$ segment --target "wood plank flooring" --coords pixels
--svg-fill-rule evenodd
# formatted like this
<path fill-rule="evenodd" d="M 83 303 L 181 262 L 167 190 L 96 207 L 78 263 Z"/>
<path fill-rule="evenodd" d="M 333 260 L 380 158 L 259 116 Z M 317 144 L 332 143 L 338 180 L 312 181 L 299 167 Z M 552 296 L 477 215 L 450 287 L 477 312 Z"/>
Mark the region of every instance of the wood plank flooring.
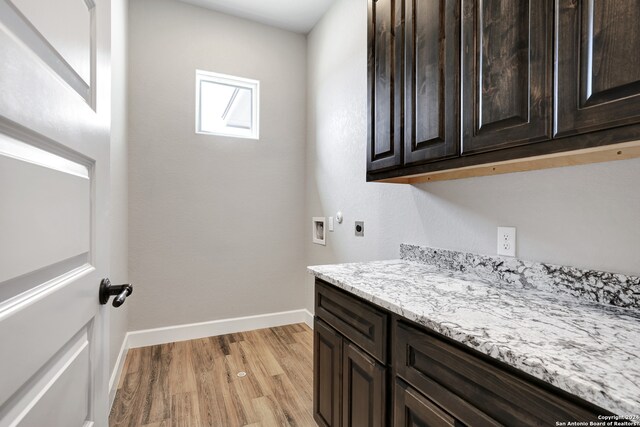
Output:
<path fill-rule="evenodd" d="M 312 391 L 313 371 L 312 346 L 313 335 L 311 329 L 304 324 L 286 326 L 134 349 L 128 352 L 110 416 L 110 426 L 209 426 L 224 427 L 247 426 L 255 427 L 288 426 L 315 426 L 312 415 Z M 238 376 L 238 372 L 246 372 L 246 376 Z"/>

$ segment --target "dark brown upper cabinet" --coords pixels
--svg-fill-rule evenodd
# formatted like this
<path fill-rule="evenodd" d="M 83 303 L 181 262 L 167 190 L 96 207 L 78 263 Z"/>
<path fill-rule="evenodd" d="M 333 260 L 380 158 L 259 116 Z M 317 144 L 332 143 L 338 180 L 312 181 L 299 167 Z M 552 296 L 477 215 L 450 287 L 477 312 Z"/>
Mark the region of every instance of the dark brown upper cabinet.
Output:
<path fill-rule="evenodd" d="M 551 138 L 552 50 L 552 0 L 472 0 L 464 2 L 463 21 L 463 154 L 482 152 L 547 140 Z"/>
<path fill-rule="evenodd" d="M 402 104 L 401 47 L 402 38 L 397 36 L 397 31 L 401 32 L 402 0 L 368 0 L 368 136 L 369 140 L 367 156 L 367 171 L 374 171 L 388 168 L 402 164 Z"/>
<path fill-rule="evenodd" d="M 404 163 L 409 164 L 443 159 L 459 155 L 460 124 L 459 120 L 460 94 L 460 0 L 405 0 L 404 21 L 405 25 L 404 36 Z"/>
<path fill-rule="evenodd" d="M 556 38 L 555 45 L 557 70 L 555 125 L 555 136 L 564 136 L 589 132 L 640 122 L 640 2 L 629 0 L 556 0 Z"/>
<path fill-rule="evenodd" d="M 479 176 L 640 157 L 640 0 L 369 0 L 368 43 L 368 117 L 367 180 L 400 183 L 414 183 Z"/>

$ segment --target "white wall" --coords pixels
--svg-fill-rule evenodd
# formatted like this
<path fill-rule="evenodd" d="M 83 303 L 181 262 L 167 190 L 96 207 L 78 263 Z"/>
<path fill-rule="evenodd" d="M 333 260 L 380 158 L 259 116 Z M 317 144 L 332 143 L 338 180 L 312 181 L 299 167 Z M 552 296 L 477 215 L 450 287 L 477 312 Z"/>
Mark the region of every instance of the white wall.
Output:
<path fill-rule="evenodd" d="M 365 182 L 366 112 L 366 34 L 367 6 L 364 0 L 338 0 L 308 37 L 308 125 L 306 222 L 313 216 L 329 216 L 342 209 L 346 221 L 329 234 L 327 247 L 315 246 L 306 239 L 307 263 L 315 264 L 398 257 L 400 242 L 495 255 L 497 225 L 516 225 L 518 257 L 525 259 L 640 275 L 640 159 L 408 186 Z M 365 238 L 353 237 L 353 220 L 365 220 Z M 307 277 L 307 291 L 311 289 L 312 279 Z M 312 300 L 308 291 L 308 305 Z"/>
<path fill-rule="evenodd" d="M 128 283 L 128 188 L 127 157 L 127 100 L 126 96 L 127 86 L 126 73 L 127 69 L 126 40 L 127 0 L 112 0 L 111 5 L 112 21 L 111 44 L 111 66 L 112 74 L 111 97 L 112 106 L 111 123 L 111 199 L 110 203 L 111 239 L 110 278 L 114 284 Z M 109 370 L 113 370 L 127 330 L 129 301 L 117 310 L 109 308 L 110 324 L 110 347 Z"/>
<path fill-rule="evenodd" d="M 304 306 L 305 265 L 303 236 L 307 236 L 307 222 L 303 221 L 306 86 L 306 40 L 303 36 L 178 2 L 165 0 L 131 0 L 129 11 L 129 78 L 130 274 L 136 290 L 130 302 L 130 329 L 134 330 L 298 309 Z M 195 72 L 196 68 L 261 80 L 261 117 L 259 141 L 194 134 Z"/>

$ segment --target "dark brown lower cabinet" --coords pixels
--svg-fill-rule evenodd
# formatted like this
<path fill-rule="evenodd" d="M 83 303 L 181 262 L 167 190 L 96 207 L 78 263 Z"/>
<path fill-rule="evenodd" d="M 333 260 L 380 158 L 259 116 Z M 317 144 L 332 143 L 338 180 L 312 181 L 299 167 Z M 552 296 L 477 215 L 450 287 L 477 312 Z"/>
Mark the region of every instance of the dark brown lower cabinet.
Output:
<path fill-rule="evenodd" d="M 345 342 L 343 350 L 343 377 L 342 381 L 343 387 L 343 427 L 375 427 L 384 425 L 385 411 L 385 367 L 374 360 L 353 344 Z"/>
<path fill-rule="evenodd" d="M 441 335 L 326 283 L 316 278 L 316 312 L 314 336 L 314 418 L 320 427 L 379 427 L 391 425 L 401 427 L 471 426 L 478 427 L 555 425 L 558 421 L 584 422 L 597 421 L 599 415 L 614 415 L 607 411 Z"/>
<path fill-rule="evenodd" d="M 318 425 L 324 427 L 340 425 L 342 400 L 341 396 L 342 360 L 342 336 L 323 322 L 316 318 L 314 322 L 314 398 L 313 407 L 315 420 Z"/>
<path fill-rule="evenodd" d="M 464 425 L 457 420 L 452 415 L 446 413 L 407 384 L 400 380 L 396 380 L 395 386 L 394 421 L 394 426 L 399 427 L 416 427 L 420 426 L 429 427 L 464 427 Z"/>
<path fill-rule="evenodd" d="M 495 364 L 484 360 L 468 351 L 420 328 L 403 321 L 397 321 L 394 328 L 395 340 L 395 361 L 396 375 L 423 393 L 457 419 L 468 425 L 481 426 L 534 426 L 555 425 L 555 421 L 598 421 L 598 415 L 603 413 L 570 401 L 559 394 L 551 392 L 527 379 L 519 377 Z"/>
<path fill-rule="evenodd" d="M 314 419 L 319 426 L 326 427 L 381 427 L 385 425 L 386 403 L 385 381 L 386 367 L 374 359 L 323 321 L 316 317 L 314 323 Z"/>

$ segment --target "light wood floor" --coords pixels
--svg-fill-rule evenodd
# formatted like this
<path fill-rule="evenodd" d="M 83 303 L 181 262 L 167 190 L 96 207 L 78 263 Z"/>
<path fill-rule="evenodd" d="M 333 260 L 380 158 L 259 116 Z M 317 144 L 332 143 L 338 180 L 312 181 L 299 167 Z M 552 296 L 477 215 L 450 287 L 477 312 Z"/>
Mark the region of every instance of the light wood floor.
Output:
<path fill-rule="evenodd" d="M 223 427 L 246 426 L 256 427 L 287 426 L 315 426 L 312 416 L 312 331 L 304 324 L 286 326 L 129 350 L 110 416 L 110 426 L 210 426 Z M 240 372 L 247 372 L 245 377 L 236 376 Z"/>

